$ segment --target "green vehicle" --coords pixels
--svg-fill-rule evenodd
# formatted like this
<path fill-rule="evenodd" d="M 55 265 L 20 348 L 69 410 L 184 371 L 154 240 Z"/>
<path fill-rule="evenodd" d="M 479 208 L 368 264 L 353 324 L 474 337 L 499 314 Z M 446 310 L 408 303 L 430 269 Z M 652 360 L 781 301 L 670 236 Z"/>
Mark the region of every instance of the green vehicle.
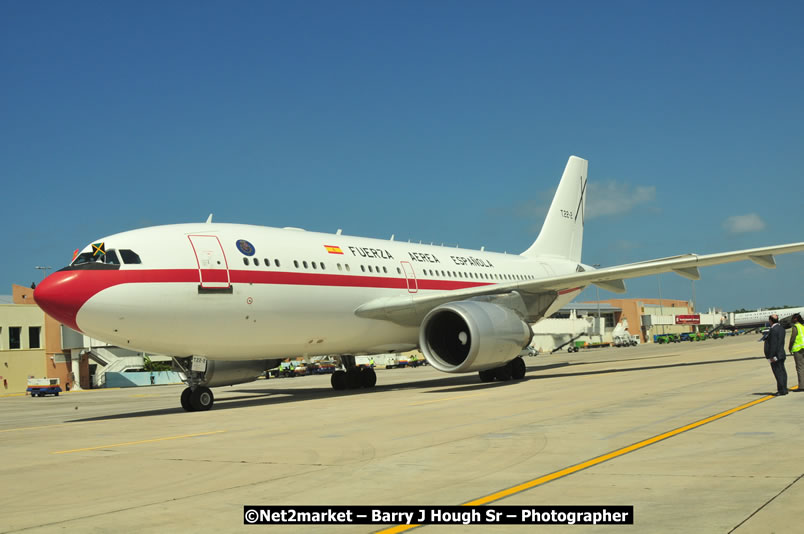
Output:
<path fill-rule="evenodd" d="M 659 344 L 672 343 L 680 342 L 680 336 L 673 334 L 664 334 L 662 335 L 656 335 L 654 338 L 655 342 Z"/>

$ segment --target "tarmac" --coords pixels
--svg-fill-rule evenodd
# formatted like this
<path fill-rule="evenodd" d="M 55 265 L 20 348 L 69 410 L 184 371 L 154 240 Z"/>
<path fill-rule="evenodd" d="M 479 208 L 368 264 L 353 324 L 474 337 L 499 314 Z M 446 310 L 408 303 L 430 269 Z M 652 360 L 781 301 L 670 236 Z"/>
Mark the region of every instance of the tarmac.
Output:
<path fill-rule="evenodd" d="M 185 413 L 178 404 L 182 385 L 68 392 L 57 397 L 36 398 L 13 396 L 0 398 L 0 532 L 378 532 L 404 532 L 415 527 L 389 525 L 244 525 L 244 505 L 459 505 L 470 503 L 498 506 L 623 505 L 635 507 L 633 526 L 555 526 L 425 525 L 414 529 L 423 532 L 644 532 L 769 533 L 798 531 L 804 515 L 804 438 L 801 433 L 804 392 L 774 398 L 775 383 L 756 334 L 737 338 L 622 348 L 607 348 L 526 358 L 528 373 L 523 381 L 480 383 L 476 375 L 447 375 L 430 368 L 379 370 L 376 389 L 337 393 L 329 387 L 329 375 L 267 380 L 215 389 L 216 403 L 210 412 Z M 794 362 L 787 358 L 789 385 L 796 386 Z"/>

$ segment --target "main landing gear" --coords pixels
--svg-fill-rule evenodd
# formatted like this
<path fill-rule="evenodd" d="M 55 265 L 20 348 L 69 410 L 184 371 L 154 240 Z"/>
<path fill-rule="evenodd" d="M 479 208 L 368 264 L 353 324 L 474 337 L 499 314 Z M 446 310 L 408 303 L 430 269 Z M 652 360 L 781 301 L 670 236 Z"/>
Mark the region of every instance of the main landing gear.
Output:
<path fill-rule="evenodd" d="M 479 371 L 479 377 L 482 382 L 490 382 L 496 379 L 500 381 L 518 380 L 524 378 L 526 371 L 526 366 L 524 361 L 521 357 L 517 357 L 500 367 Z"/>
<path fill-rule="evenodd" d="M 214 396 L 212 392 L 209 388 L 202 386 L 196 386 L 195 388 L 189 387 L 185 388 L 181 395 L 181 404 L 185 411 L 191 412 L 196 411 L 207 411 L 214 405 Z"/>
<path fill-rule="evenodd" d="M 354 356 L 344 355 L 341 360 L 346 370 L 338 370 L 334 371 L 331 377 L 331 384 L 333 389 L 338 390 L 368 388 L 373 388 L 376 384 L 376 374 L 373 368 L 369 367 L 356 367 Z"/>

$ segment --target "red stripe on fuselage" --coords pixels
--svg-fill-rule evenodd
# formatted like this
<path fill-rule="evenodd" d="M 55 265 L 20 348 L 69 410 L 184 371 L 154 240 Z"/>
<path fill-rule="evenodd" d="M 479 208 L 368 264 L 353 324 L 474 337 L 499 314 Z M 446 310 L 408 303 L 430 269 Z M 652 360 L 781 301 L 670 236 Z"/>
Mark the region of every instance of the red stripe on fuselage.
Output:
<path fill-rule="evenodd" d="M 78 311 L 91 297 L 110 287 L 123 284 L 150 283 L 200 283 L 198 269 L 122 269 L 118 270 L 81 270 L 59 271 L 47 277 L 35 290 L 34 298 L 43 310 L 56 319 L 74 329 L 79 330 L 76 320 Z M 243 284 L 250 283 L 268 285 L 286 285 L 340 287 L 381 288 L 407 290 L 408 286 L 406 278 L 392 277 L 317 273 L 303 273 L 276 271 L 259 271 L 231 270 L 230 282 Z M 419 290 L 452 290 L 493 285 L 492 282 L 422 279 L 417 280 Z M 561 295 L 582 289 L 578 287 L 559 291 Z"/>

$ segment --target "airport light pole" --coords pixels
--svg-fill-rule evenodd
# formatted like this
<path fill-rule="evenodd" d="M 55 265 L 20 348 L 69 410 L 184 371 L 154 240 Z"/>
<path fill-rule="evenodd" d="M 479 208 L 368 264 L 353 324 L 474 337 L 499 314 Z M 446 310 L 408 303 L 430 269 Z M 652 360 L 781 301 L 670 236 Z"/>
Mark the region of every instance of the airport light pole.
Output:
<path fill-rule="evenodd" d="M 39 270 L 43 271 L 43 275 L 42 279 L 44 280 L 44 279 L 47 275 L 47 271 L 52 269 L 52 267 L 48 266 L 37 266 L 35 267 L 38 271 Z"/>
<path fill-rule="evenodd" d="M 596 330 L 598 330 L 599 340 L 601 344 L 603 341 L 603 336 L 602 332 L 600 328 L 600 320 L 601 314 L 600 310 L 599 287 L 595 285 L 596 290 L 597 310 L 597 323 Z M 600 264 L 595 264 L 592 266 L 596 269 L 602 266 Z"/>
<path fill-rule="evenodd" d="M 663 307 L 661 290 L 660 279 L 660 274 L 657 274 L 657 279 L 658 293 L 660 310 L 659 311 L 659 317 L 661 317 L 663 313 Z M 662 329 L 662 334 L 666 333 L 665 332 L 664 324 L 661 325 Z"/>

